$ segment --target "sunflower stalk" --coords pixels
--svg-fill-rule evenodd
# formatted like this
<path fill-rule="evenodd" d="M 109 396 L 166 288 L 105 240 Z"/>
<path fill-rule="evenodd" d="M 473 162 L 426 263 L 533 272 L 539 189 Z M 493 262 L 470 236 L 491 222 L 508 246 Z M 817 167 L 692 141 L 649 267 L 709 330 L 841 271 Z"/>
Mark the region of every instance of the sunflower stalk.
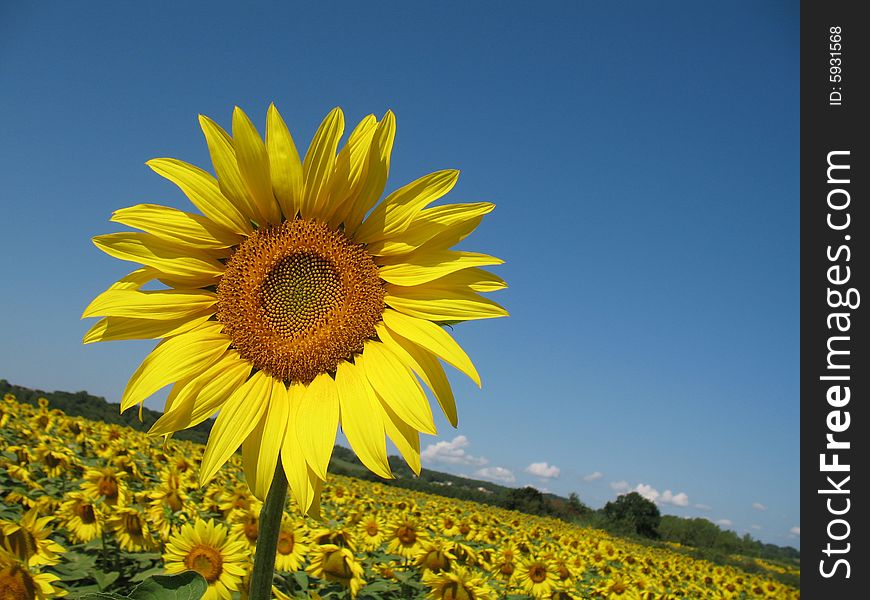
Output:
<path fill-rule="evenodd" d="M 254 566 L 252 574 L 249 592 L 249 600 L 270 600 L 278 542 L 288 487 L 288 483 L 279 456 L 275 473 L 264 504 L 260 514 Z"/>

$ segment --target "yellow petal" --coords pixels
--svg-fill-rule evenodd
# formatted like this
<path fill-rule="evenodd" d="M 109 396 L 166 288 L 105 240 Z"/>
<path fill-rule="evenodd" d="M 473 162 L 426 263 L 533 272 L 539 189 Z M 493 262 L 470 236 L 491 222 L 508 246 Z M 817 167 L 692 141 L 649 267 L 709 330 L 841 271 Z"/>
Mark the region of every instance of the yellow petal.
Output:
<path fill-rule="evenodd" d="M 242 214 L 221 191 L 217 180 L 207 172 L 193 165 L 172 158 L 159 158 L 150 160 L 146 164 L 157 173 L 176 184 L 197 208 L 214 223 L 232 233 L 243 235 L 250 233 L 252 229 L 250 219 Z"/>
<path fill-rule="evenodd" d="M 410 365 L 417 374 L 431 389 L 449 422 L 455 427 L 459 424 L 454 396 L 448 380 L 443 368 L 438 360 L 433 354 L 410 341 L 391 331 L 382 321 L 376 328 L 379 339 L 406 364 Z"/>
<path fill-rule="evenodd" d="M 303 173 L 301 161 L 294 142 L 286 125 L 273 103 L 269 108 L 267 114 L 267 125 L 266 142 L 269 160 L 273 192 L 280 206 L 284 216 L 288 220 L 292 220 L 301 208 L 303 189 Z"/>
<path fill-rule="evenodd" d="M 96 342 L 141 339 L 157 339 L 180 334 L 190 330 L 207 321 L 214 313 L 214 308 L 208 308 L 197 314 L 188 315 L 173 319 L 153 319 L 118 317 L 106 317 L 101 319 L 90 328 L 83 338 L 83 343 L 87 344 Z"/>
<path fill-rule="evenodd" d="M 121 407 L 122 412 L 143 401 L 152 394 L 165 386 L 188 377 L 206 368 L 220 357 L 230 344 L 230 339 L 221 332 L 223 326 L 219 323 L 206 323 L 196 329 L 164 340 L 149 354 L 131 377 L 122 396 Z"/>
<path fill-rule="evenodd" d="M 304 218 L 319 218 L 321 210 L 328 200 L 330 179 L 335 165 L 337 147 L 344 130 L 344 117 L 340 108 L 336 107 L 324 119 L 314 136 L 305 157 L 303 164 L 304 189 L 301 213 Z"/>
<path fill-rule="evenodd" d="M 167 241 L 179 243 L 198 249 L 223 249 L 237 244 L 244 239 L 241 235 L 229 232 L 202 216 L 155 204 L 141 204 L 130 207 L 116 210 L 110 220 L 144 231 Z"/>
<path fill-rule="evenodd" d="M 337 228 L 345 219 L 361 189 L 365 181 L 366 170 L 373 138 L 377 128 L 377 121 L 374 115 L 367 115 L 351 133 L 346 144 L 339 153 L 336 161 L 332 187 L 329 204 L 324 210 L 320 218 L 328 221 L 331 227 Z"/>
<path fill-rule="evenodd" d="M 394 256 L 412 252 L 425 244 L 430 249 L 451 247 L 469 235 L 480 223 L 484 215 L 492 211 L 496 205 L 486 202 L 479 203 L 451 204 L 425 209 L 410 223 L 405 231 L 385 239 L 368 244 L 366 249 L 371 254 L 378 256 Z"/>
<path fill-rule="evenodd" d="M 377 126 L 371 142 L 365 172 L 364 181 L 355 197 L 350 198 L 346 201 L 350 207 L 344 220 L 346 235 L 353 236 L 365 216 L 381 197 L 389 174 L 391 154 L 396 130 L 395 116 L 389 109 Z"/>
<path fill-rule="evenodd" d="M 308 385 L 296 415 L 295 428 L 298 439 L 301 444 L 307 462 L 317 476 L 325 480 L 328 465 L 335 442 L 339 418 L 339 402 L 338 391 L 332 377 L 325 373 L 318 376 Z"/>
<path fill-rule="evenodd" d="M 384 239 L 405 231 L 422 209 L 447 193 L 453 188 L 460 173 L 455 170 L 443 170 L 424 176 L 392 193 L 378 205 L 374 209 L 355 233 L 354 239 L 363 243 L 369 243 Z"/>
<path fill-rule="evenodd" d="M 123 232 L 97 236 L 93 238 L 93 243 L 100 249 L 113 257 L 150 266 L 171 277 L 183 280 L 196 287 L 203 287 L 214 284 L 224 271 L 224 266 L 208 255 L 156 237 L 147 233 Z"/>
<path fill-rule="evenodd" d="M 479 292 L 488 292 L 497 291 L 508 287 L 506 282 L 501 278 L 482 269 L 476 268 L 468 268 L 448 275 L 428 283 L 426 287 L 435 288 L 443 288 L 448 289 L 465 288 Z"/>
<path fill-rule="evenodd" d="M 306 387 L 301 384 L 292 384 L 284 392 L 287 404 L 290 408 L 281 450 L 281 461 L 292 493 L 302 512 L 307 513 L 314 502 L 317 492 L 318 478 L 308 465 L 300 442 L 297 435 L 295 424 L 299 407 L 305 394 Z M 280 393 L 277 389 L 274 393 Z"/>
<path fill-rule="evenodd" d="M 167 401 L 167 408 L 163 415 L 154 423 L 149 431 L 150 435 L 162 435 L 195 426 L 215 414 L 232 394 L 246 382 L 251 372 L 251 365 L 240 357 L 236 350 L 228 350 L 224 355 L 200 374 L 174 386 Z"/>
<path fill-rule="evenodd" d="M 271 377 L 259 370 L 244 384 L 231 394 L 224 404 L 212 428 L 202 460 L 199 482 L 201 487 L 211 479 L 248 436 L 264 413 L 271 395 Z"/>
<path fill-rule="evenodd" d="M 421 432 L 435 434 L 436 430 L 431 410 L 424 392 L 414 375 L 401 361 L 380 342 L 369 341 L 365 344 L 363 354 L 355 358 L 358 368 L 363 369 L 372 387 L 400 418 Z"/>
<path fill-rule="evenodd" d="M 384 422 L 387 435 L 396 447 L 409 466 L 418 476 L 421 470 L 420 453 L 420 444 L 418 431 L 412 427 L 396 414 L 384 400 L 379 396 L 385 416 Z"/>
<path fill-rule="evenodd" d="M 388 283 L 404 286 L 414 286 L 423 284 L 466 268 L 503 264 L 503 260 L 484 254 L 471 252 L 447 250 L 421 251 L 401 258 L 402 262 L 384 265 L 379 268 L 379 277 Z"/>
<path fill-rule="evenodd" d="M 400 336 L 414 343 L 442 359 L 464 373 L 480 387 L 481 383 L 480 377 L 468 356 L 450 334 L 437 324 L 389 309 L 383 312 L 383 321 L 388 328 Z"/>
<path fill-rule="evenodd" d="M 443 289 L 425 284 L 420 286 L 407 287 L 388 285 L 385 302 L 388 306 L 407 315 L 437 322 L 447 322 L 494 318 L 508 316 L 508 312 L 498 304 L 471 291 L 460 289 Z"/>
<path fill-rule="evenodd" d="M 257 213 L 262 219 L 260 223 L 266 222 L 276 224 L 281 222 L 281 212 L 272 190 L 269 159 L 266 147 L 253 124 L 247 116 L 239 107 L 235 107 L 233 115 L 233 126 L 234 146 L 239 170 L 256 207 Z"/>
<path fill-rule="evenodd" d="M 279 391 L 275 393 L 275 388 L 279 386 L 283 387 L 285 383 L 272 379 L 272 392 L 267 410 L 255 428 L 247 437 L 242 445 L 242 456 L 245 475 L 252 493 L 260 500 L 264 500 L 271 484 L 276 468 L 280 450 L 289 418 L 290 408 L 286 396 Z"/>
<path fill-rule="evenodd" d="M 121 317 L 146 320 L 171 320 L 198 317 L 209 310 L 213 314 L 217 298 L 215 294 L 207 291 L 169 290 L 141 291 L 133 289 L 110 289 L 96 297 L 83 313 L 82 318 L 98 316 Z"/>
<path fill-rule="evenodd" d="M 356 365 L 343 361 L 337 367 L 335 382 L 339 398 L 341 427 L 351 446 L 365 466 L 380 476 L 386 478 L 392 478 L 386 451 L 385 434 L 380 404 L 365 375 Z"/>
<path fill-rule="evenodd" d="M 264 225 L 263 217 L 259 212 L 258 208 L 241 175 L 233 141 L 229 134 L 213 121 L 204 115 L 199 115 L 199 121 L 206 140 L 221 192 L 244 216 L 260 225 Z"/>

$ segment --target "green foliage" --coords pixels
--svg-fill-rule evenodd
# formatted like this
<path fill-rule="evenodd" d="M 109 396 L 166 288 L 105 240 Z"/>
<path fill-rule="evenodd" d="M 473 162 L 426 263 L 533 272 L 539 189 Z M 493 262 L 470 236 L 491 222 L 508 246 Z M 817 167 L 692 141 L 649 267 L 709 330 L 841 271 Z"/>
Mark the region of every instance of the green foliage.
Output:
<path fill-rule="evenodd" d="M 208 587 L 206 580 L 198 573 L 190 570 L 176 575 L 156 575 L 149 578 L 134 588 L 129 595 L 122 595 L 117 593 L 91 592 L 79 595 L 74 600 L 198 600 L 203 597 Z"/>
<path fill-rule="evenodd" d="M 614 529 L 620 533 L 632 532 L 647 538 L 656 539 L 660 537 L 658 529 L 661 521 L 661 515 L 655 503 L 645 498 L 635 491 L 619 496 L 615 501 L 606 503 L 603 512 Z"/>

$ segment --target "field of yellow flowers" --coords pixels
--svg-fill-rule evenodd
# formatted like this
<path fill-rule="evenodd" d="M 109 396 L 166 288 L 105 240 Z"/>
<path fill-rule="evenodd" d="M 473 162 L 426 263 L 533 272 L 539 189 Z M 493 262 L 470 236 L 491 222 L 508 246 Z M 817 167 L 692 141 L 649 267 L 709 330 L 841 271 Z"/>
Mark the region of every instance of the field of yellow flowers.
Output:
<path fill-rule="evenodd" d="M 0 580 L 0 599 L 32 600 L 66 595 L 74 599 L 96 593 L 124 594 L 155 575 L 196 570 L 208 584 L 204 598 L 244 598 L 257 537 L 260 505 L 244 484 L 239 457 L 234 457 L 205 489 L 196 487 L 196 470 L 203 451 L 202 445 L 150 437 L 131 429 L 67 416 L 40 400 L 39 408 L 19 403 L 8 394 L 0 404 Z M 507 598 L 599 598 L 624 600 L 686 598 L 799 598 L 799 592 L 770 578 L 690 558 L 676 551 L 640 545 L 559 521 L 332 475 L 323 490 L 320 521 L 300 517 L 292 503 L 288 504 L 279 540 L 273 593 L 276 598 L 346 598 L 464 600 Z"/>

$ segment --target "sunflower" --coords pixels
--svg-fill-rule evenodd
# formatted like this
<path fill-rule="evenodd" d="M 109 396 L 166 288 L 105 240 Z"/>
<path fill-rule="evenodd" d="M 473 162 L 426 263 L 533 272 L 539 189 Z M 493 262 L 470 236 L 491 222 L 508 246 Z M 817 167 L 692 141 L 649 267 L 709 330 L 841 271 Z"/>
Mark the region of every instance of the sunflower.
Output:
<path fill-rule="evenodd" d="M 448 540 L 437 538 L 422 542 L 420 550 L 416 554 L 414 564 L 423 572 L 428 571 L 435 572 L 446 571 L 450 570 L 452 562 L 456 560 L 456 556 L 452 551 L 452 543 Z"/>
<path fill-rule="evenodd" d="M 54 519 L 50 516 L 39 517 L 36 508 L 31 508 L 16 522 L 0 520 L 0 545 L 23 561 L 32 566 L 57 564 L 60 560 L 60 555 L 65 552 L 65 548 L 48 537 L 53 531 L 46 526 Z"/>
<path fill-rule="evenodd" d="M 107 528 L 113 531 L 121 549 L 131 552 L 146 552 L 157 548 L 157 543 L 151 532 L 149 523 L 141 509 L 130 507 L 118 507 L 112 516 L 108 519 Z"/>
<path fill-rule="evenodd" d="M 43 600 L 47 598 L 64 595 L 65 591 L 60 588 L 55 588 L 52 584 L 60 579 L 57 575 L 46 573 L 36 573 L 25 561 L 21 561 L 18 557 L 0 547 L 0 598 L 14 600 Z"/>
<path fill-rule="evenodd" d="M 474 575 L 470 571 L 462 567 L 458 567 L 452 571 L 446 571 L 437 573 L 427 572 L 422 576 L 423 583 L 429 586 L 430 590 L 427 596 L 430 600 L 491 600 L 495 598 L 494 592 L 484 581 L 481 577 Z"/>
<path fill-rule="evenodd" d="M 161 339 L 132 376 L 122 396 L 121 410 L 132 408 L 166 385 L 173 384 L 164 413 L 149 432 L 161 436 L 196 425 L 220 410 L 210 435 L 200 470 L 200 483 L 208 481 L 241 445 L 246 479 L 256 497 L 265 497 L 279 458 L 301 510 L 309 511 L 319 493 L 339 424 L 362 462 L 379 476 L 391 477 L 384 436 L 392 440 L 414 470 L 420 471 L 419 433 L 436 433 L 431 408 L 416 375 L 429 386 L 451 424 L 458 422 L 454 398 L 439 357 L 481 384 L 475 367 L 441 324 L 506 316 L 504 308 L 478 294 L 505 288 L 504 281 L 480 268 L 503 262 L 489 255 L 449 249 L 472 232 L 494 205 L 484 202 L 427 207 L 453 189 L 459 172 L 447 169 L 424 176 L 380 199 L 388 177 L 396 119 L 389 110 L 380 121 L 370 114 L 351 132 L 345 146 L 337 153 L 345 118 L 338 107 L 326 116 L 302 161 L 283 119 L 273 105 L 268 109 L 265 143 L 241 108 L 233 111 L 232 136 L 207 117 L 199 117 L 217 177 L 188 163 L 163 157 L 146 164 L 179 187 L 203 215 L 146 203 L 116 211 L 111 220 L 142 231 L 96 236 L 94 245 L 114 257 L 143 265 L 99 295 L 85 310 L 82 317 L 103 317 L 84 335 L 84 343 L 124 339 Z M 162 289 L 143 288 L 155 280 L 168 286 Z"/>
<path fill-rule="evenodd" d="M 123 506 L 127 501 L 128 494 L 123 482 L 127 475 L 125 472 L 109 467 L 87 469 L 84 475 L 86 481 L 82 483 L 81 490 L 91 498 L 95 500 L 100 499 L 109 506 Z"/>
<path fill-rule="evenodd" d="M 537 558 L 530 557 L 518 562 L 514 573 L 513 582 L 521 588 L 527 594 L 535 598 L 549 598 L 559 580 L 558 571 L 550 561 Z"/>
<path fill-rule="evenodd" d="M 246 574 L 249 560 L 246 551 L 246 544 L 235 536 L 230 536 L 225 525 L 215 524 L 214 520 L 205 521 L 197 519 L 193 524 L 187 523 L 182 526 L 180 532 L 172 537 L 167 545 L 163 559 L 166 572 L 172 574 L 190 570 L 196 571 L 203 576 L 209 586 L 202 600 L 230 600 L 232 591 L 238 590 L 242 579 Z"/>
<path fill-rule="evenodd" d="M 372 551 L 378 549 L 384 540 L 384 523 L 377 513 L 369 513 L 362 518 L 357 525 L 357 537 L 359 540 L 359 546 L 362 551 Z"/>
<path fill-rule="evenodd" d="M 105 518 L 104 510 L 101 504 L 91 499 L 84 492 L 72 492 L 67 494 L 58 514 L 65 527 L 70 533 L 73 540 L 77 542 L 85 543 L 101 535 Z"/>
<path fill-rule="evenodd" d="M 397 554 L 407 559 L 415 558 L 422 547 L 422 542 L 428 540 L 428 534 L 416 520 L 411 517 L 405 516 L 401 516 L 391 521 L 387 534 L 388 543 L 387 552 Z"/>
<path fill-rule="evenodd" d="M 278 539 L 275 568 L 280 571 L 291 572 L 298 570 L 304 561 L 309 548 L 305 541 L 305 530 L 302 523 L 286 516 L 286 512 L 282 521 Z"/>
<path fill-rule="evenodd" d="M 306 570 L 312 576 L 330 581 L 339 583 L 350 591 L 351 597 L 355 597 L 359 591 L 366 583 L 363 579 L 364 569 L 356 559 L 353 552 L 349 549 L 340 547 L 333 544 L 328 544 L 320 546 L 313 546 L 311 563 Z"/>

